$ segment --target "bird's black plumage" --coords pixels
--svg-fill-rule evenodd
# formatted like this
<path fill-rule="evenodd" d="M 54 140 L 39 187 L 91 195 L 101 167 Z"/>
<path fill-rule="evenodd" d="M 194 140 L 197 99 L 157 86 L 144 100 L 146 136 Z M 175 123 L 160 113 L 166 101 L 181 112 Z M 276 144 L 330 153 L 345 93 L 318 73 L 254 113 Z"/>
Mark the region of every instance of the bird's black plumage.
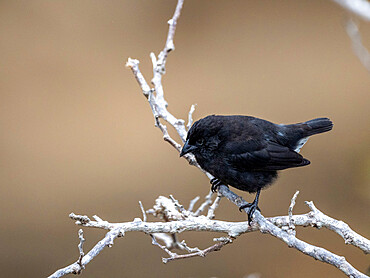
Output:
<path fill-rule="evenodd" d="M 259 191 L 276 180 L 278 170 L 309 165 L 310 161 L 304 158 L 298 153 L 300 149 L 307 140 L 309 136 L 331 130 L 333 126 L 332 122 L 327 118 L 320 118 L 302 123 L 287 125 L 278 125 L 265 120 L 249 116 L 235 115 L 231 116 L 211 115 L 195 122 L 188 133 L 186 142 L 182 149 L 180 156 L 190 152 L 194 154 L 197 161 L 202 168 L 213 175 L 218 181 L 249 193 L 257 192 L 257 199 L 250 205 L 254 209 L 249 212 L 249 220 L 257 207 Z"/>

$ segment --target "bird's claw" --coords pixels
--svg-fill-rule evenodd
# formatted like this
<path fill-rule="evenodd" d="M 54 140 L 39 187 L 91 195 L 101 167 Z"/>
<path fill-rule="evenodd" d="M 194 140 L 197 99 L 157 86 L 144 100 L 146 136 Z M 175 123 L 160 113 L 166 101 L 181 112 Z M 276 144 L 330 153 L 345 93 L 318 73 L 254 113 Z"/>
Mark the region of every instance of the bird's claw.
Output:
<path fill-rule="evenodd" d="M 214 178 L 210 180 L 210 182 L 212 186 L 211 185 L 211 190 L 213 193 L 217 192 L 218 188 L 222 183 L 221 181 L 216 178 Z"/>
<path fill-rule="evenodd" d="M 249 208 L 248 213 L 247 211 L 248 217 L 248 222 L 249 226 L 252 220 L 252 217 L 254 213 L 256 210 L 261 211 L 256 202 L 251 202 L 253 203 L 248 203 L 239 207 L 239 209 L 240 213 L 243 209 L 248 208 Z"/>

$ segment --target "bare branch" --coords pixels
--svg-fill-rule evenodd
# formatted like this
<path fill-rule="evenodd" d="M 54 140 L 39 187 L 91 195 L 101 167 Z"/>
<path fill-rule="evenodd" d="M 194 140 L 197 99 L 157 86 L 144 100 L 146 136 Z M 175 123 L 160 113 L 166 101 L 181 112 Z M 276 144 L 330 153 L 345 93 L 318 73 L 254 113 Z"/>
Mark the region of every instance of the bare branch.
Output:
<path fill-rule="evenodd" d="M 178 200 L 174 198 L 172 194 L 169 196 L 171 200 L 174 204 L 177 209 L 178 209 L 186 218 L 188 214 L 187 212 L 184 208 L 179 202 Z"/>
<path fill-rule="evenodd" d="M 87 216 L 77 215 L 76 216 L 73 212 L 68 216 L 72 219 L 76 221 L 76 224 L 83 223 L 81 224 L 87 223 L 91 221 Z"/>
<path fill-rule="evenodd" d="M 324 249 L 313 246 L 298 239 L 293 235 L 289 234 L 285 230 L 291 228 L 294 223 L 292 223 L 293 215 L 289 216 L 286 223 L 287 229 L 280 229 L 265 218 L 256 210 L 254 220 L 252 223 L 251 229 L 253 230 L 257 229 L 264 233 L 268 233 L 282 240 L 290 246 L 306 254 L 324 262 L 334 265 L 348 275 L 354 275 L 354 277 L 361 277 L 359 272 L 346 262 L 344 258 L 335 255 Z M 171 114 L 167 110 L 167 102 L 164 100 L 163 87 L 161 83 L 161 77 L 164 73 L 164 66 L 158 70 L 159 69 L 158 65 L 162 65 L 164 63 L 159 63 L 154 54 L 152 52 L 151 56 L 153 65 L 154 78 L 151 80 L 154 85 L 158 98 L 153 99 L 152 105 L 155 105 L 156 109 L 154 109 L 159 115 L 175 128 L 181 139 L 185 142 L 186 134 L 183 120 L 178 120 Z M 247 203 L 247 202 L 224 186 L 223 185 L 219 187 L 219 192 L 239 207 Z M 193 215 L 197 216 L 201 214 L 205 207 L 211 205 L 211 195 L 208 195 L 205 201 Z M 212 175 L 203 171 L 195 161 L 194 157 L 185 157 L 188 161 L 200 169 L 211 179 Z M 171 144 L 178 151 L 180 150 L 176 144 Z M 165 48 L 161 53 L 167 53 Z M 166 57 L 164 56 L 160 54 L 159 57 Z M 294 204 L 290 205 L 293 209 Z M 155 113 L 154 117 L 158 117 Z"/>
<path fill-rule="evenodd" d="M 194 214 L 196 216 L 202 215 L 201 214 L 206 207 L 211 205 L 212 203 L 212 196 L 213 192 L 212 191 L 208 191 L 210 192 L 205 196 L 205 200 L 199 207 Z"/>
<path fill-rule="evenodd" d="M 188 211 L 192 212 L 196 203 L 200 198 L 198 195 L 197 197 L 196 197 L 190 201 L 190 202 L 189 206 Z"/>
<path fill-rule="evenodd" d="M 322 213 L 322 212 L 315 208 L 315 210 L 309 213 L 301 215 L 296 215 L 292 216 L 293 224 L 296 226 L 310 227 L 314 227 L 319 229 L 323 227 L 328 229 L 338 234 L 344 239 L 346 244 L 352 245 L 362 250 L 366 254 L 370 254 L 370 241 L 352 230 L 347 224 L 339 220 L 334 219 Z M 278 227 L 284 227 L 289 225 L 289 217 L 283 216 L 273 217 L 266 219 Z M 312 202 L 306 202 L 308 203 L 314 207 Z"/>
<path fill-rule="evenodd" d="M 113 230 L 109 231 L 104 238 L 100 241 L 84 256 L 83 257 L 81 261 L 78 261 L 73 264 L 61 269 L 57 270 L 56 272 L 49 276 L 49 278 L 55 278 L 64 276 L 68 274 L 79 274 L 92 259 L 96 256 L 106 247 L 111 247 L 113 244 L 114 239 L 118 237 L 119 236 L 123 236 L 123 232 L 117 229 Z"/>
<path fill-rule="evenodd" d="M 293 196 L 289 209 L 288 216 L 284 216 L 268 218 L 263 217 L 259 211 L 254 212 L 254 218 L 250 226 L 245 222 L 232 222 L 213 220 L 215 210 L 218 206 L 222 195 L 239 207 L 247 203 L 244 199 L 234 193 L 225 185 L 220 185 L 216 199 L 212 202 L 212 191 L 207 195 L 204 201 L 196 211 L 192 212 L 199 197 L 192 200 L 187 211 L 171 194 L 170 198 L 159 196 L 156 200 L 154 206 L 148 212 L 164 220 L 164 222 L 147 222 L 147 217 L 143 205 L 139 202 L 144 219 L 136 218 L 132 222 L 112 223 L 103 220 L 97 216 L 93 216 L 94 221 L 90 220 L 87 216 L 70 214 L 70 218 L 74 220 L 77 225 L 108 230 L 104 238 L 91 249 L 88 254 L 84 255 L 82 247 L 84 240 L 82 230 L 79 234 L 80 243 L 79 247 L 80 255 L 78 261 L 54 273 L 49 277 L 60 277 L 70 273 L 79 273 L 103 248 L 112 246 L 114 239 L 128 232 L 142 232 L 150 235 L 153 243 L 169 254 L 169 258 L 163 258 L 164 263 L 174 260 L 198 256 L 203 257 L 211 252 L 220 250 L 224 246 L 231 243 L 233 239 L 243 234 L 256 231 L 271 235 L 283 241 L 290 247 L 294 248 L 311 257 L 334 266 L 350 277 L 366 277 L 347 262 L 344 257 L 339 256 L 319 247 L 307 243 L 295 237 L 295 233 L 288 232 L 294 230 L 295 226 L 310 226 L 318 228 L 325 227 L 339 234 L 347 244 L 351 244 L 363 250 L 366 254 L 370 253 L 370 241 L 351 230 L 347 224 L 329 217 L 324 214 L 315 207 L 311 201 L 306 203 L 311 210 L 308 214 L 294 216 L 292 212 L 298 192 Z M 175 129 L 184 143 L 187 134 L 184 120 L 178 119 L 168 112 L 161 79 L 165 72 L 165 66 L 168 53 L 174 49 L 173 41 L 177 23 L 183 4 L 183 0 L 178 0 L 174 15 L 169 21 L 169 29 L 165 46 L 157 57 L 152 52 L 153 76 L 152 82 L 154 89 L 149 86 L 139 69 L 139 61 L 129 58 L 126 64 L 132 71 L 151 107 L 155 121 L 155 125 L 161 130 L 164 140 L 179 152 L 182 146 L 169 136 L 166 125 L 161 124 L 160 119 L 163 119 Z M 203 250 L 197 247 L 191 248 L 184 241 L 178 242 L 176 234 L 186 231 L 198 231 L 223 233 L 228 236 L 216 239 L 217 243 Z M 211 179 L 214 177 L 200 168 L 193 155 L 189 154 L 183 157 L 192 165 L 196 166 Z M 187 128 L 191 127 L 194 105 L 189 112 Z M 188 254 L 178 254 L 171 251 L 174 247 L 188 252 Z M 207 206 L 209 206 L 207 216 L 201 215 Z M 354 2 L 364 2 L 360 0 L 353 0 L 349 5 L 353 5 Z M 157 239 L 164 242 L 165 246 L 158 243 Z M 345 1 L 333 0 L 339 3 Z"/>
<path fill-rule="evenodd" d="M 81 228 L 78 233 L 80 242 L 78 246 L 79 252 L 80 252 L 80 256 L 77 262 L 78 264 L 81 268 L 81 270 L 77 273 L 78 275 L 83 268 L 84 270 L 84 265 L 82 263 L 82 259 L 84 255 L 83 249 L 83 245 L 85 241 L 85 240 L 83 236 L 83 231 Z"/>
<path fill-rule="evenodd" d="M 361 35 L 359 31 L 359 29 L 355 22 L 351 19 L 348 19 L 348 20 L 345 26 L 347 33 L 351 40 L 353 50 L 360 61 L 367 70 L 370 71 L 370 54 L 366 47 L 363 45 Z"/>
<path fill-rule="evenodd" d="M 161 52 L 158 56 L 157 62 L 153 53 L 151 55 L 153 61 L 154 58 L 153 64 L 154 76 L 152 82 L 155 85 L 161 83 L 161 77 L 165 72 L 165 66 L 167 58 L 169 52 L 175 49 L 174 42 L 173 43 L 177 24 L 177 20 L 179 19 L 184 0 L 178 0 L 175 11 L 172 18 L 168 21 L 169 27 L 168 33 L 164 49 Z M 165 102 L 163 98 L 163 90 L 158 91 L 156 90 L 159 95 L 159 100 L 160 102 L 162 97 L 162 101 Z"/>
<path fill-rule="evenodd" d="M 170 251 L 167 247 L 162 245 L 157 242 L 155 237 L 152 234 L 151 236 L 152 240 L 152 244 L 157 246 L 167 253 L 170 257 L 173 257 L 177 255 L 177 254 Z M 166 259 L 162 258 L 162 260 L 165 264 L 166 263 Z"/>
<path fill-rule="evenodd" d="M 80 264 L 77 262 L 69 266 L 54 273 L 52 277 L 60 277 L 69 273 L 76 273 L 82 270 L 89 261 L 94 257 L 106 246 L 113 243 L 113 239 L 128 232 L 142 232 L 151 235 L 153 241 L 171 257 L 163 259 L 164 262 L 196 256 L 203 256 L 211 252 L 217 251 L 227 243 L 217 244 L 203 250 L 197 247 L 193 248 L 188 247 L 184 241 L 180 242 L 175 246 L 173 240 L 168 234 L 174 234 L 189 231 L 217 232 L 227 234 L 228 238 L 235 238 L 243 234 L 256 231 L 270 234 L 286 242 L 289 246 L 297 249 L 304 253 L 324 262 L 330 263 L 340 269 L 345 273 L 354 277 L 365 277 L 355 269 L 342 257 L 336 255 L 324 249 L 311 245 L 300 240 L 279 227 L 289 227 L 291 220 L 297 226 L 327 227 L 346 238 L 348 244 L 352 244 L 362 249 L 369 254 L 370 242 L 354 232 L 342 222 L 333 219 L 324 215 L 314 206 L 312 202 L 307 202 L 312 212 L 302 215 L 283 216 L 268 218 L 264 218 L 259 212 L 255 214 L 254 220 L 249 227 L 248 222 L 232 222 L 212 220 L 205 216 L 193 216 L 190 211 L 179 212 L 180 204 L 175 205 L 176 199 L 161 196 L 157 198 L 152 210 L 158 218 L 166 218 L 168 222 L 145 222 L 138 218 L 131 222 L 117 223 L 111 223 L 96 217 L 97 221 L 80 221 L 88 217 L 73 214 L 70 219 L 77 220 L 76 224 L 86 227 L 98 228 L 110 231 L 103 240 L 98 243 L 87 255 L 83 256 Z M 219 189 L 221 194 L 239 206 L 245 202 L 242 198 L 238 196 L 222 184 Z M 175 247 L 182 250 L 186 250 L 189 254 L 182 255 L 169 251 Z M 165 246 L 160 245 L 157 240 L 162 240 L 165 244 Z"/>
<path fill-rule="evenodd" d="M 360 272 L 347 262 L 345 258 L 337 255 L 326 250 L 326 249 L 314 246 L 296 238 L 295 236 L 289 234 L 276 226 L 267 219 L 263 217 L 259 211 L 254 212 L 254 218 L 252 222 L 252 227 L 256 228 L 263 233 L 267 233 L 281 240 L 286 243 L 290 247 L 295 248 L 303 253 L 323 262 L 330 264 L 334 266 L 350 277 L 360 277 L 364 278 L 367 276 Z M 228 187 L 224 185 L 219 185 L 219 192 L 225 197 L 240 207 L 239 204 L 245 202 L 242 198 L 231 191 Z M 247 212 L 249 210 L 243 209 Z M 288 224 L 289 222 L 289 216 L 288 218 Z"/>
<path fill-rule="evenodd" d="M 348 224 L 344 223 L 343 221 L 337 220 L 328 216 L 324 214 L 314 206 L 313 201 L 309 202 L 306 202 L 307 205 L 311 210 L 310 216 L 312 217 L 315 226 L 319 228 L 324 227 L 330 230 L 335 232 L 339 235 L 344 239 L 346 244 L 350 244 L 359 248 L 366 254 L 370 254 L 370 240 L 363 237 L 351 229 Z"/>
<path fill-rule="evenodd" d="M 193 104 L 190 109 L 188 116 L 188 120 L 187 129 L 189 130 L 191 127 L 193 123 L 193 119 L 192 116 L 195 110 L 195 108 L 196 104 Z"/>
<path fill-rule="evenodd" d="M 207 215 L 207 218 L 212 219 L 216 218 L 215 217 L 215 211 L 219 205 L 222 198 L 222 195 L 221 194 L 217 194 L 217 196 L 214 201 L 212 205 L 209 207 Z"/>
<path fill-rule="evenodd" d="M 345 9 L 367 21 L 370 21 L 370 3 L 366 0 L 332 0 L 341 6 Z"/>
<path fill-rule="evenodd" d="M 139 201 L 139 203 L 143 216 L 143 222 L 146 222 L 147 221 L 147 217 L 146 212 L 141 201 Z"/>
<path fill-rule="evenodd" d="M 144 77 L 139 69 L 139 61 L 135 59 L 128 58 L 128 60 L 126 63 L 126 67 L 129 67 L 132 71 L 133 72 L 136 79 L 142 89 L 144 96 L 146 96 L 146 98 L 149 98 L 149 95 L 152 90 L 147 83 Z"/>
<path fill-rule="evenodd" d="M 179 255 L 175 253 L 174 253 L 168 258 L 162 258 L 162 261 L 165 263 L 175 260 L 184 259 L 198 256 L 203 257 L 204 257 L 210 253 L 215 251 L 219 251 L 222 247 L 230 243 L 232 243 L 232 240 L 230 239 L 222 241 L 221 241 L 203 250 L 199 250 L 198 252 L 191 253 L 189 254 Z"/>
<path fill-rule="evenodd" d="M 198 252 L 201 250 L 197 247 L 193 247 L 195 248 L 189 247 L 186 243 L 184 239 L 183 241 L 179 243 L 179 248 L 183 250 L 185 250 L 189 253 Z"/>
<path fill-rule="evenodd" d="M 173 238 L 169 235 L 165 233 L 155 233 L 150 235 L 153 236 L 158 240 L 162 241 L 169 250 L 170 250 L 174 248 L 174 242 Z"/>
<path fill-rule="evenodd" d="M 105 220 L 102 220 L 99 216 L 95 215 L 93 215 L 93 219 L 98 222 L 102 222 Z"/>
<path fill-rule="evenodd" d="M 291 203 L 288 210 L 289 223 L 289 227 L 288 232 L 289 233 L 293 235 L 296 235 L 295 228 L 293 220 L 293 209 L 295 205 L 296 199 L 299 193 L 298 189 L 295 194 L 293 196 L 291 200 Z"/>
<path fill-rule="evenodd" d="M 177 239 L 175 234 L 172 234 L 171 236 L 164 233 L 153 233 L 155 234 L 150 234 L 152 241 L 152 243 L 154 239 L 156 242 L 157 239 L 163 242 L 164 243 L 166 248 L 171 249 L 177 247 L 178 245 Z M 147 222 L 147 215 L 145 210 L 141 201 L 139 201 L 139 203 L 143 216 L 143 222 Z M 154 211 L 153 209 L 153 213 L 154 215 Z"/>
<path fill-rule="evenodd" d="M 352 43 L 352 47 L 354 52 L 360 61 L 367 70 L 370 71 L 370 54 L 366 47 L 363 45 L 360 32 L 358 27 L 356 23 L 350 18 L 346 21 L 345 27 L 346 31 Z M 342 6 L 345 9 L 367 21 L 370 21 L 370 2 L 366 0 L 332 0 Z"/>
<path fill-rule="evenodd" d="M 204 250 L 200 250 L 199 248 L 191 248 L 186 245 L 185 240 L 180 243 L 178 243 L 180 248 L 180 249 L 185 250 L 189 252 L 189 254 L 181 255 L 178 254 L 170 251 L 168 247 L 159 244 L 153 236 L 152 237 L 152 244 L 157 246 L 159 247 L 167 253 L 170 257 L 168 258 L 162 258 L 162 263 L 166 263 L 173 260 L 183 259 L 192 257 L 197 256 L 201 256 L 203 257 L 209 253 L 213 251 L 215 251 L 219 250 L 222 246 L 218 248 L 215 247 L 217 246 L 211 246 L 211 247 Z M 226 242 L 224 245 L 227 244 Z"/>

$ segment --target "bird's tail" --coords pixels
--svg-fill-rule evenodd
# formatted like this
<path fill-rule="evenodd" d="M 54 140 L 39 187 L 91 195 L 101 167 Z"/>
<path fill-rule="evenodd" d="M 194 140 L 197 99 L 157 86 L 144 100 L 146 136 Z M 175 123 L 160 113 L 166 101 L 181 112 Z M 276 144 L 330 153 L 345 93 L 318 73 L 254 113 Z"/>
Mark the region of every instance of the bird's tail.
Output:
<path fill-rule="evenodd" d="M 331 120 L 327 118 L 318 118 L 303 123 L 305 128 L 304 127 L 305 133 L 304 137 L 310 136 L 316 134 L 323 133 L 329 131 L 333 128 L 333 124 Z"/>

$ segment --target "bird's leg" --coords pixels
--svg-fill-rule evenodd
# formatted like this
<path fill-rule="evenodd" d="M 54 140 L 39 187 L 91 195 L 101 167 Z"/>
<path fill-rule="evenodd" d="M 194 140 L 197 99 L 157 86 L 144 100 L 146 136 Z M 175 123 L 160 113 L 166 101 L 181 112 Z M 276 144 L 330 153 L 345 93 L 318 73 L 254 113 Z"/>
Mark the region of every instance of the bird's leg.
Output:
<path fill-rule="evenodd" d="M 211 189 L 211 190 L 214 194 L 216 192 L 218 188 L 222 183 L 221 181 L 216 178 L 214 178 L 210 180 L 211 186 L 212 184 Z"/>
<path fill-rule="evenodd" d="M 256 195 L 256 196 L 253 202 L 251 203 L 249 203 L 240 207 L 239 208 L 240 212 L 241 211 L 246 208 L 249 208 L 248 215 L 248 223 L 250 224 L 252 220 L 252 217 L 256 209 L 259 211 L 260 211 L 259 207 L 258 206 L 259 197 L 261 189 L 258 189 Z"/>

